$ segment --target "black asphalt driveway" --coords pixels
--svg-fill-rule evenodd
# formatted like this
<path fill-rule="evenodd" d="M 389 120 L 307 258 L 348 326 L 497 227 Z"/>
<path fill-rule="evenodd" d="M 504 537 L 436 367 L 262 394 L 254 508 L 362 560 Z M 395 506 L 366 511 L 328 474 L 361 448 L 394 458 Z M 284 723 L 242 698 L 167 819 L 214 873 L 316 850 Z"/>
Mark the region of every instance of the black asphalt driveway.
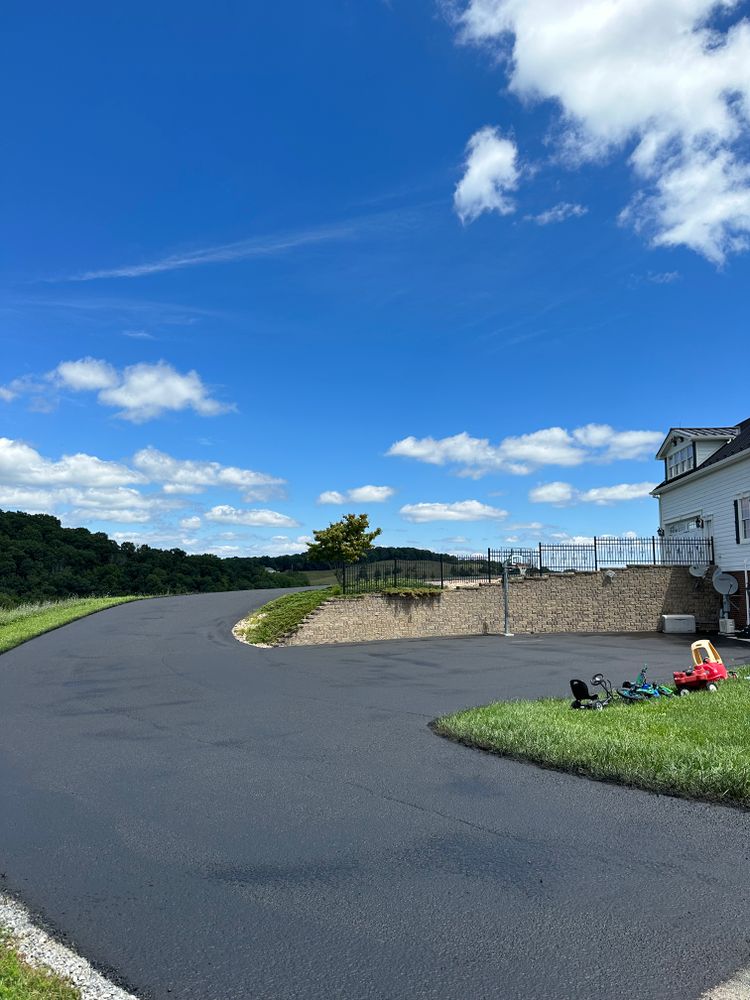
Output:
<path fill-rule="evenodd" d="M 206 1000 L 348 1000 L 418 998 L 529 1000 L 693 1000 L 750 959 L 750 820 L 745 812 L 626 790 L 493 757 L 440 740 L 426 726 L 439 713 L 497 698 L 566 694 L 568 677 L 606 669 L 618 683 L 648 662 L 652 674 L 664 676 L 685 663 L 688 640 L 659 636 L 477 638 L 263 651 L 236 643 L 229 630 L 238 617 L 275 594 L 252 592 L 161 599 L 118 607 L 36 639 L 0 659 L 0 886 L 23 901 L 66 941 L 143 998 Z M 739 663 L 744 650 L 728 645 L 727 656 Z"/>

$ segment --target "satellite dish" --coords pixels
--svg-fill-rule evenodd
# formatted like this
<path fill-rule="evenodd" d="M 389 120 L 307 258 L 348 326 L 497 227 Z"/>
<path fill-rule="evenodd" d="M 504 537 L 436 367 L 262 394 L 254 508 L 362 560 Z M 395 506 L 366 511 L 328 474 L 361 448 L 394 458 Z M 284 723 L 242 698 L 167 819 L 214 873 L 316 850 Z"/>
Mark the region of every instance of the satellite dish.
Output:
<path fill-rule="evenodd" d="M 696 578 L 701 579 L 705 578 L 709 568 L 709 566 L 705 564 L 694 564 L 688 567 L 690 575 Z"/>
<path fill-rule="evenodd" d="M 712 576 L 712 583 L 715 590 L 719 593 L 725 596 L 730 596 L 738 592 L 739 586 L 737 579 L 729 574 L 719 570 Z"/>

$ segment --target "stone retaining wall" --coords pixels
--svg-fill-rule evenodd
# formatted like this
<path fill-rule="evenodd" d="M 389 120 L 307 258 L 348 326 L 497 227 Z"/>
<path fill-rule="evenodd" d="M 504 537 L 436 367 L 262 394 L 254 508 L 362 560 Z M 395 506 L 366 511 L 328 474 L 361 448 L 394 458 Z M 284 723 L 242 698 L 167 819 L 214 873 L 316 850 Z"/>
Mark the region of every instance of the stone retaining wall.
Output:
<path fill-rule="evenodd" d="M 515 633 L 566 632 L 634 632 L 659 630 L 661 614 L 694 614 L 699 624 L 717 626 L 719 599 L 708 578 L 699 582 L 683 567 L 632 567 L 616 571 L 612 580 L 602 573 L 555 574 L 540 578 L 511 578 L 509 589 L 511 631 Z M 497 634 L 503 633 L 503 584 L 494 584 L 432 593 L 426 597 L 415 598 L 386 595 L 365 595 L 356 599 L 334 598 L 313 612 L 284 645 L 344 643 L 401 638 Z"/>

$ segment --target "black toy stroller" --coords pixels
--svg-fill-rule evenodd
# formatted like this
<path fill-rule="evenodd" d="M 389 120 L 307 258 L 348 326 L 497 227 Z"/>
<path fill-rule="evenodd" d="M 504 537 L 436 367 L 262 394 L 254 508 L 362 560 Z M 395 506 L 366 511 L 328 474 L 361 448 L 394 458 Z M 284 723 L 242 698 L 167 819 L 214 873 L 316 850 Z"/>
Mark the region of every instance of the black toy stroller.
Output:
<path fill-rule="evenodd" d="M 586 683 L 579 679 L 571 679 L 570 684 L 572 694 L 574 699 L 571 704 L 571 709 L 583 709 L 602 710 L 609 705 L 613 698 L 613 691 L 611 683 L 599 672 L 591 680 L 592 687 L 600 687 L 602 692 L 591 693 Z"/>

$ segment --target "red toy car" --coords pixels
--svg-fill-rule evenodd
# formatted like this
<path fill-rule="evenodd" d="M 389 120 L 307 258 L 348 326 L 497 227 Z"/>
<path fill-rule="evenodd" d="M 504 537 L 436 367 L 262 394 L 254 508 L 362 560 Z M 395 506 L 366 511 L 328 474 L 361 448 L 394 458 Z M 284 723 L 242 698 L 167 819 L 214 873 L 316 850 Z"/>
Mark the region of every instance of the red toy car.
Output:
<path fill-rule="evenodd" d="M 707 640 L 700 640 L 692 644 L 691 649 L 694 665 L 688 671 L 677 671 L 673 673 L 674 681 L 678 694 L 683 695 L 689 694 L 691 690 L 704 689 L 712 692 L 717 690 L 717 682 L 728 678 L 728 671 L 715 647 Z"/>

